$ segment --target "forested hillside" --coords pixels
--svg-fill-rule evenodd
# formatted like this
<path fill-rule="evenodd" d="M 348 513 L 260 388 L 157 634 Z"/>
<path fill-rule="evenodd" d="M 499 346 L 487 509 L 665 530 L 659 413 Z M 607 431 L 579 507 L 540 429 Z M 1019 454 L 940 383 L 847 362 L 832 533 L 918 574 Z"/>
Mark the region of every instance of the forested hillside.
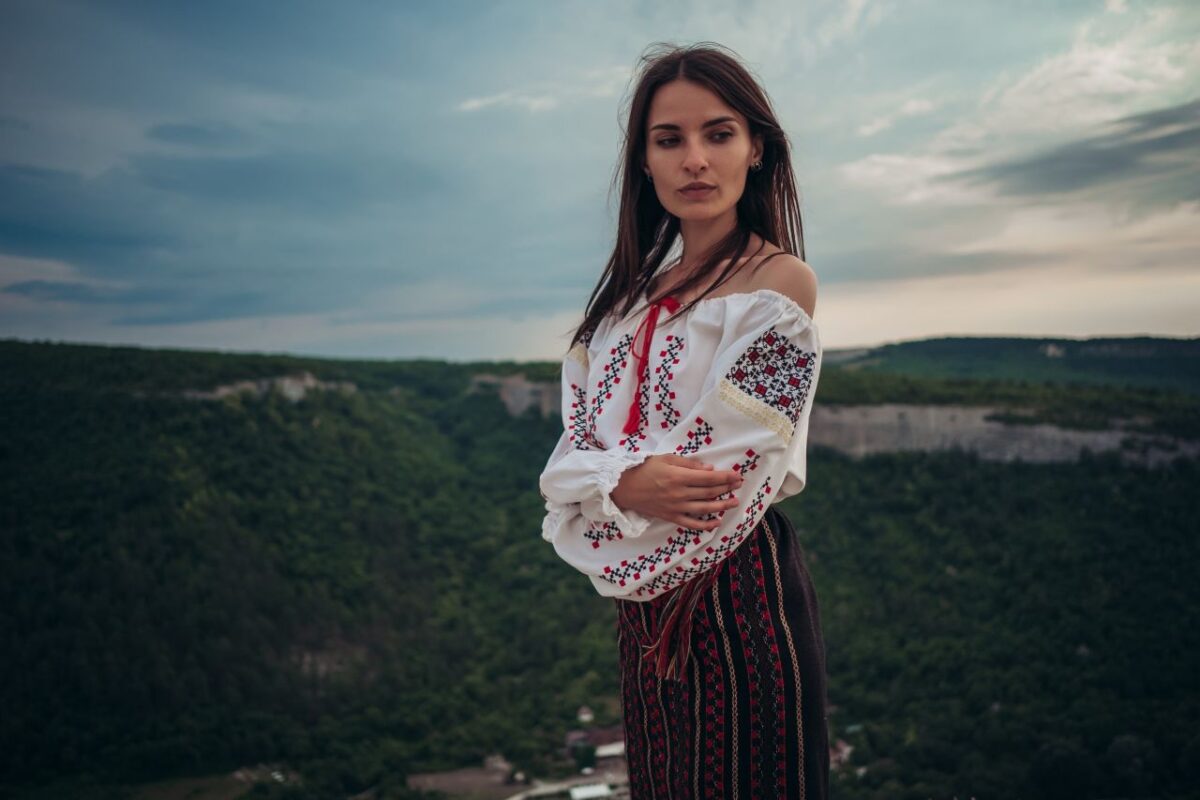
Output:
<path fill-rule="evenodd" d="M 537 477 L 559 433 L 559 421 L 531 413 L 515 418 L 488 392 L 467 393 L 473 373 L 519 371 L 553 381 L 556 365 L 348 361 L 1 342 L 0 660 L 0 792 L 19 797 L 120 797 L 119 785 L 166 777 L 220 772 L 261 761 L 281 761 L 304 777 L 303 786 L 276 787 L 271 797 L 345 797 L 374 788 L 376 797 L 408 797 L 406 773 L 471 764 L 495 751 L 537 776 L 564 769 L 558 751 L 581 703 L 597 710 L 597 725 L 619 721 L 614 609 L 541 540 Z M 833 737 L 853 745 L 851 763 L 834 773 L 837 798 L 1014 797 L 1044 798 L 1193 797 L 1200 782 L 1200 634 L 1188 621 L 1200 615 L 1197 461 L 1147 471 L 1105 456 L 1067 465 L 995 464 L 958 454 L 885 454 L 857 460 L 815 447 L 806 491 L 782 505 L 800 533 L 819 592 L 827 643 Z M 1136 411 L 1146 427 L 1189 435 L 1198 423 L 1194 398 L 1164 389 L 868 374 L 829 365 L 816 402 L 904 402 L 976 395 L 1045 399 L 1045 412 L 1083 425 Z M 296 402 L 276 392 L 195 400 L 183 392 L 301 371 L 354 385 L 353 391 L 311 390 Z"/>
<path fill-rule="evenodd" d="M 953 377 L 1054 382 L 1077 386 L 1114 385 L 1148 388 L 1176 389 L 1200 395 L 1200 338 L 1171 338 L 1139 336 L 1074 339 L 1042 337 L 975 337 L 943 337 L 901 342 L 871 348 L 843 359 L 841 363 L 851 368 L 879 374 L 901 374 L 925 377 Z"/>

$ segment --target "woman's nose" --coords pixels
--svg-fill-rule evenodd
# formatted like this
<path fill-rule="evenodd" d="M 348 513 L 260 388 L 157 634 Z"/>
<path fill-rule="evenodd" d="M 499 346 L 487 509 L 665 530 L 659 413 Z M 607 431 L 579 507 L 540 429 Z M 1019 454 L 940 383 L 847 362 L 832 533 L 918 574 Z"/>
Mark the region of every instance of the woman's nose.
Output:
<path fill-rule="evenodd" d="M 685 159 L 683 166 L 687 171 L 695 172 L 703 168 L 707 165 L 707 161 L 702 144 L 697 144 L 688 145 Z"/>

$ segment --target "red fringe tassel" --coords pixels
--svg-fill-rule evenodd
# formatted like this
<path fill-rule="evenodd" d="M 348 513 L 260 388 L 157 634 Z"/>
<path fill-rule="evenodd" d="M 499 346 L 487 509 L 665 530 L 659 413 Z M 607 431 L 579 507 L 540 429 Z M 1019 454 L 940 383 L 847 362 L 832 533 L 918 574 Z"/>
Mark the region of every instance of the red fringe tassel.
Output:
<path fill-rule="evenodd" d="M 661 679 L 682 680 L 685 666 L 690 655 L 691 633 L 694 613 L 705 592 L 712 586 L 718 576 L 720 565 L 718 565 L 676 588 L 668 597 L 659 612 L 659 624 L 650 644 L 642 645 L 643 658 L 655 658 L 655 673 Z"/>

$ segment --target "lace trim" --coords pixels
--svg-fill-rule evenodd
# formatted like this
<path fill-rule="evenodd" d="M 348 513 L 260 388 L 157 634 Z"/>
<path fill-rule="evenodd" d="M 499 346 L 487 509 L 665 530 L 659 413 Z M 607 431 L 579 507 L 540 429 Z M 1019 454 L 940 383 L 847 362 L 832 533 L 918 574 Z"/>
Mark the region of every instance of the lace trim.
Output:
<path fill-rule="evenodd" d="M 794 434 L 795 426 L 787 415 L 770 406 L 747 395 L 726 378 L 722 378 L 718 385 L 718 394 L 721 400 L 763 427 L 778 433 L 785 442 L 789 442 Z"/>

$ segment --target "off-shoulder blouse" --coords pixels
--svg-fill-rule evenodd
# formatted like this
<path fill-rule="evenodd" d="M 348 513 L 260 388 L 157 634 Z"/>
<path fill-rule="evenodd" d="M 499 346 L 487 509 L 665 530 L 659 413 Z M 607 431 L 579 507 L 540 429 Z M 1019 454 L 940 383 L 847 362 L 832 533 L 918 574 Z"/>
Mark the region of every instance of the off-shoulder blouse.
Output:
<path fill-rule="evenodd" d="M 671 318 L 680 303 L 671 296 L 652 304 L 645 296 L 624 320 L 612 313 L 564 356 L 561 372 L 563 432 L 538 481 L 546 510 L 541 533 L 562 559 L 588 577 L 601 595 L 643 602 L 712 568 L 732 553 L 761 520 L 770 505 L 800 492 L 805 486 L 808 424 L 823 358 L 818 329 L 806 311 L 788 296 L 768 288 L 702 299 L 684 315 Z M 623 472 L 655 454 L 691 455 L 720 469 L 738 470 L 745 482 L 734 492 L 741 505 L 727 510 L 715 530 L 696 530 L 616 506 L 611 495 Z"/>

